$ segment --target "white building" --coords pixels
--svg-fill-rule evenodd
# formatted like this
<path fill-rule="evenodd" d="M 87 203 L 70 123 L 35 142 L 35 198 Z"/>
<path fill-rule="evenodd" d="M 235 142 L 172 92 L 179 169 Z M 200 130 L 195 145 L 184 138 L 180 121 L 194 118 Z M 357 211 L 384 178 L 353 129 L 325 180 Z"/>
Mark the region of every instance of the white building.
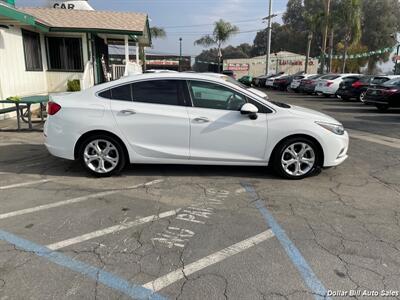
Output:
<path fill-rule="evenodd" d="M 305 66 L 306 56 L 286 51 L 282 51 L 275 54 L 271 54 L 270 59 L 269 69 L 268 73 L 271 74 L 273 73 L 284 72 L 291 75 L 305 70 Z M 245 75 L 249 75 L 254 77 L 266 74 L 266 55 L 251 58 L 229 59 L 224 60 L 223 63 L 224 69 L 229 70 L 233 70 L 236 74 L 238 78 Z M 318 65 L 318 59 L 310 58 L 307 73 L 312 74 L 317 73 Z"/>
<path fill-rule="evenodd" d="M 44 8 L 16 8 L 13 4 L 13 0 L 0 1 L 0 100 L 15 96 L 19 97 L 67 91 L 67 80 L 79 79 L 83 89 L 105 81 L 104 68 L 102 64 L 102 57 L 107 66 L 109 44 L 125 45 L 125 56 L 129 55 L 129 45 L 135 45 L 138 50 L 151 45 L 151 39 L 147 14 L 120 12 L 68 9 Z"/>

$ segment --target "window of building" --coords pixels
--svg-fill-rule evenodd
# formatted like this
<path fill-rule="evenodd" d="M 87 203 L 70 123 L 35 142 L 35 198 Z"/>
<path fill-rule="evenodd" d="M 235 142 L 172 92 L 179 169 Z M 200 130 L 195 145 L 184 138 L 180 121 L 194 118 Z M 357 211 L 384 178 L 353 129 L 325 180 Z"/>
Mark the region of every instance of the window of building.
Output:
<path fill-rule="evenodd" d="M 59 37 L 47 37 L 48 66 L 50 71 L 75 71 L 79 72 L 83 71 L 82 43 L 81 38 Z"/>
<path fill-rule="evenodd" d="M 23 30 L 22 31 L 23 45 L 24 51 L 25 61 L 26 71 L 43 71 L 41 52 L 40 35 L 34 32 Z"/>

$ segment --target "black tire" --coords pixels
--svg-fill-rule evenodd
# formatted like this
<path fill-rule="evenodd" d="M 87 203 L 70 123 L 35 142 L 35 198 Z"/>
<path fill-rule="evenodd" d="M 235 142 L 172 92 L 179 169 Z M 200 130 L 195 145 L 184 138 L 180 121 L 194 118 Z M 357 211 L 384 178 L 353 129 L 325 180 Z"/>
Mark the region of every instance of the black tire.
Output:
<path fill-rule="evenodd" d="M 376 107 L 377 108 L 379 112 L 383 113 L 388 111 L 389 107 L 388 105 L 381 104 L 377 104 Z"/>
<path fill-rule="evenodd" d="M 272 161 L 272 166 L 276 173 L 281 177 L 286 179 L 297 180 L 314 175 L 319 173 L 321 169 L 321 161 L 322 155 L 320 152 L 320 148 L 316 145 L 314 141 L 308 138 L 304 137 L 292 137 L 294 138 L 289 138 L 279 143 L 274 150 L 272 156 L 271 155 Z M 284 168 L 281 161 L 285 150 L 291 145 L 295 144 L 297 143 L 302 143 L 306 144 L 311 147 L 315 156 L 314 162 L 312 166 L 306 173 L 299 175 L 295 175 L 289 174 Z"/>
<path fill-rule="evenodd" d="M 78 159 L 81 165 L 87 172 L 96 177 L 107 177 L 118 174 L 122 171 L 126 164 L 126 157 L 124 149 L 120 142 L 112 136 L 105 134 L 96 134 L 88 137 L 82 142 L 78 151 Z M 114 146 L 116 150 L 112 150 L 118 154 L 118 161 L 115 167 L 111 170 L 107 172 L 98 172 L 90 168 L 85 161 L 85 150 L 88 145 L 97 140 L 106 141 L 110 143 Z"/>
<path fill-rule="evenodd" d="M 362 92 L 361 92 L 359 96 L 358 94 L 357 100 L 363 103 L 365 103 L 365 102 L 364 98 L 365 100 L 366 91 Z"/>

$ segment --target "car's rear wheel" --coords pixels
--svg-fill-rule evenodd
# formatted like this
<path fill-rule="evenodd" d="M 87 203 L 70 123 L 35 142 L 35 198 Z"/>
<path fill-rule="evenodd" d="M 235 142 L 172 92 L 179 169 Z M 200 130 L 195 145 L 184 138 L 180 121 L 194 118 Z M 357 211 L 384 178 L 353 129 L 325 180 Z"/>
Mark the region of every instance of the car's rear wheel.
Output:
<path fill-rule="evenodd" d="M 302 137 L 295 137 L 286 140 L 278 145 L 274 152 L 273 159 L 273 166 L 276 172 L 281 176 L 288 179 L 301 179 L 309 176 L 317 172 L 319 169 L 320 154 L 317 145 L 310 139 Z"/>
<path fill-rule="evenodd" d="M 379 112 L 387 112 L 389 108 L 389 106 L 387 105 L 381 104 L 377 104 L 376 107 L 377 108 Z"/>
<path fill-rule="evenodd" d="M 359 96 L 358 95 L 358 100 L 363 103 L 365 103 L 365 98 L 366 92 L 361 92 Z"/>
<path fill-rule="evenodd" d="M 94 135 L 89 137 L 82 142 L 78 155 L 79 160 L 84 169 L 88 171 L 91 174 L 98 177 L 105 177 L 117 174 L 122 170 L 125 165 L 125 160 L 126 160 L 122 145 L 117 140 L 110 136 L 99 134 L 101 135 Z"/>

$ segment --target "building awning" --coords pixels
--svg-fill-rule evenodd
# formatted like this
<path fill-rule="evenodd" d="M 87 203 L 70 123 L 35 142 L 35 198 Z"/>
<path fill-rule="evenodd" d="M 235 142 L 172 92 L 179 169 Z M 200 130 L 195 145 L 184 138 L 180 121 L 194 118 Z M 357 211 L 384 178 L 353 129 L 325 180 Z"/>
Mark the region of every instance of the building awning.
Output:
<path fill-rule="evenodd" d="M 29 7 L 17 8 L 4 4 L 0 3 L 0 23 L 7 23 L 7 20 L 12 20 L 18 22 L 22 25 L 29 25 L 46 32 L 87 32 L 118 35 L 128 35 L 130 39 L 139 41 L 142 45 L 151 45 L 151 38 L 147 14 L 142 13 L 126 12 L 102 11 L 80 10 L 57 9 L 51 8 L 33 8 Z"/>

